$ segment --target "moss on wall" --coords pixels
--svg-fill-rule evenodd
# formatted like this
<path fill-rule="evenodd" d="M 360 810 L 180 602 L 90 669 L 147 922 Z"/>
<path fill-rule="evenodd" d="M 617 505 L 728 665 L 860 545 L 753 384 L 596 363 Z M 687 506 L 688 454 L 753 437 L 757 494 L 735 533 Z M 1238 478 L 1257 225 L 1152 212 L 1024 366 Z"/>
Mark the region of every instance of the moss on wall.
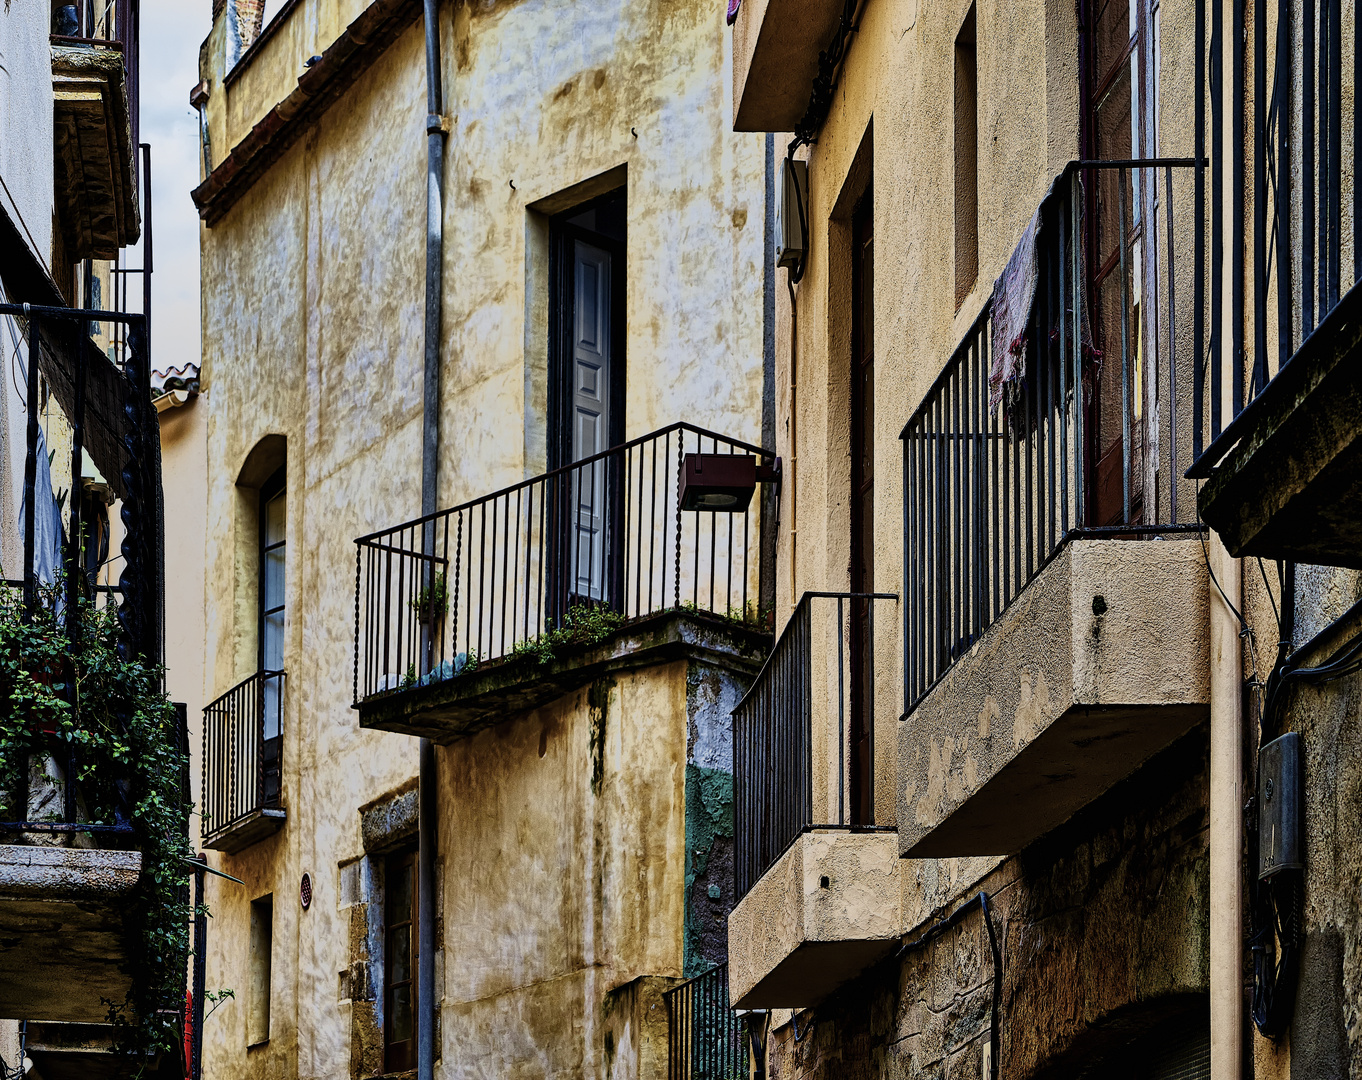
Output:
<path fill-rule="evenodd" d="M 732 844 L 734 832 L 733 779 L 732 773 L 687 763 L 685 785 L 687 863 L 685 885 L 684 974 L 688 978 L 702 973 L 726 957 L 726 917 L 731 904 L 732 874 Z"/>

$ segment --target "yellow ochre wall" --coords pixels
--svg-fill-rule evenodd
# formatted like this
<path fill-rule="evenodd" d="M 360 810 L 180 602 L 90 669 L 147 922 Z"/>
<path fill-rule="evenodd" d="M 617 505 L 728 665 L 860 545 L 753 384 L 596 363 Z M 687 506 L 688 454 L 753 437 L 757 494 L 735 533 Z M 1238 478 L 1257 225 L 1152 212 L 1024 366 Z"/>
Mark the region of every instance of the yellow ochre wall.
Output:
<path fill-rule="evenodd" d="M 207 411 L 206 698 L 220 694 L 256 670 L 255 515 L 237 480 L 251 450 L 268 434 L 287 439 L 286 692 L 283 757 L 284 829 L 233 857 L 210 852 L 210 863 L 247 883 L 209 879 L 208 987 L 238 994 L 205 1022 L 206 1077 L 352 1076 L 352 1011 L 340 974 L 352 963 L 352 910 L 340 907 L 338 865 L 363 856 L 359 808 L 412 784 L 418 767 L 414 738 L 360 729 L 352 704 L 355 537 L 419 514 L 426 161 L 424 47 L 419 17 L 202 238 L 204 400 Z M 516 5 L 440 5 L 446 108 L 453 121 L 446 162 L 441 504 L 448 506 L 543 470 L 548 220 L 533 205 L 584 180 L 621 169 L 628 183 L 627 437 L 683 419 L 755 443 L 760 437 L 765 138 L 727 133 L 731 80 L 728 35 L 709 0 L 558 6 L 524 0 Z M 592 713 L 587 690 L 438 752 L 443 953 L 437 955 L 443 1076 L 627 1076 L 641 1059 L 640 1032 L 660 1016 L 659 982 L 681 977 L 685 838 L 686 664 L 622 675 L 607 699 L 604 779 L 591 790 Z M 217 165 L 365 5 L 299 0 L 225 84 L 226 16 L 219 16 L 200 54 L 214 158 Z M 249 900 L 274 894 L 271 1027 L 269 1043 L 247 1050 Z M 297 894 L 304 871 L 314 878 L 315 901 L 303 912 Z"/>

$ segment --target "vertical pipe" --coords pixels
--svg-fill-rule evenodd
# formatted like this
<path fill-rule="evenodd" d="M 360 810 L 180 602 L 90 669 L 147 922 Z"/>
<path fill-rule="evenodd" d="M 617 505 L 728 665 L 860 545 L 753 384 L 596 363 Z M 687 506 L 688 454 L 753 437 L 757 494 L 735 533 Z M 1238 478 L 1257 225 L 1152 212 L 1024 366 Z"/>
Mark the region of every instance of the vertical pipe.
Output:
<path fill-rule="evenodd" d="M 1130 285 L 1127 261 L 1127 248 L 1128 244 L 1127 223 L 1126 170 L 1122 167 L 1118 172 L 1119 239 L 1119 254 L 1121 301 L 1121 389 L 1122 411 L 1122 465 L 1123 525 L 1132 521 L 1132 500 L 1131 489 L 1132 453 L 1130 333 L 1130 320 L 1129 301 Z"/>
<path fill-rule="evenodd" d="M 1246 216 L 1244 176 L 1245 172 L 1246 85 L 1245 58 L 1246 28 L 1246 0 L 1234 0 L 1232 26 L 1232 84 L 1231 167 L 1230 174 L 1231 234 L 1234 238 L 1231 248 L 1231 347 L 1229 371 L 1231 378 L 1231 417 L 1237 417 L 1244 406 L 1247 361 L 1245 339 L 1245 299 L 1246 253 L 1243 238 Z"/>
<path fill-rule="evenodd" d="M 1314 286 L 1315 281 L 1316 167 L 1316 120 L 1315 116 L 1316 40 L 1315 0 L 1303 0 L 1302 10 L 1301 131 L 1301 264 L 1299 300 L 1301 309 L 1302 339 L 1310 334 L 1315 324 Z"/>
<path fill-rule="evenodd" d="M 1227 95 L 1224 84 L 1224 0 L 1212 0 L 1210 79 L 1214 92 L 1211 107 L 1212 154 L 1211 159 L 1211 253 L 1210 262 L 1211 284 L 1211 305 L 1209 355 L 1206 360 L 1210 367 L 1209 418 L 1209 438 L 1213 441 L 1221 431 L 1224 333 L 1223 317 L 1224 297 L 1224 184 L 1226 152 L 1224 114 Z M 1197 387 L 1197 402 L 1204 398 L 1204 384 Z M 1197 372 L 1203 369 L 1202 359 L 1198 357 Z M 1198 423 L 1198 439 L 1202 428 Z"/>
<path fill-rule="evenodd" d="M 424 27 L 427 92 L 427 180 L 422 475 L 422 514 L 433 514 L 437 508 L 440 437 L 440 346 L 443 282 L 443 200 L 445 140 L 438 14 L 438 0 L 424 0 Z M 436 839 L 436 777 L 434 743 L 422 737 L 419 751 L 418 832 L 417 1080 L 434 1080 L 435 971 L 433 946 L 435 941 L 434 858 Z"/>
<path fill-rule="evenodd" d="M 1212 1080 L 1242 1080 L 1244 1006 L 1241 859 L 1243 837 L 1241 649 L 1238 616 L 1228 605 L 1238 606 L 1241 589 L 1241 563 L 1230 557 L 1216 534 L 1210 534 L 1210 567 L 1226 597 L 1212 586 L 1210 606 L 1210 818 L 1210 996 Z"/>
<path fill-rule="evenodd" d="M 1169 448 L 1170 460 L 1169 475 L 1170 521 L 1174 524 L 1178 524 L 1177 500 L 1178 488 L 1181 477 L 1178 470 L 1178 432 L 1177 423 L 1179 404 L 1177 390 L 1175 261 L 1173 216 L 1173 191 L 1172 168 L 1165 168 L 1165 201 L 1164 216 L 1167 244 L 1168 288 L 1168 313 L 1167 317 L 1169 410 Z M 1199 164 L 1195 173 L 1200 174 Z"/>
<path fill-rule="evenodd" d="M 1292 0 L 1278 0 L 1274 82 L 1277 89 L 1274 104 L 1277 128 L 1275 195 L 1274 212 L 1276 254 L 1278 345 L 1278 369 L 1287 362 L 1293 350 L 1292 274 L 1291 269 L 1292 241 L 1292 197 L 1291 137 L 1292 125 L 1291 93 L 1294 85 L 1293 51 L 1291 41 Z"/>
<path fill-rule="evenodd" d="M 1267 290 L 1269 271 L 1267 263 L 1267 215 L 1268 207 L 1266 161 L 1268 146 L 1268 119 L 1270 106 L 1267 101 L 1266 70 L 1266 18 L 1260 3 L 1255 3 L 1253 15 L 1253 160 L 1252 164 L 1253 218 L 1253 255 L 1252 259 L 1254 351 L 1251 370 L 1250 397 L 1255 396 L 1266 383 L 1267 321 Z"/>
<path fill-rule="evenodd" d="M 1327 310 L 1331 310 L 1339 301 L 1341 286 L 1341 213 L 1342 145 L 1341 117 L 1342 107 L 1341 0 L 1327 0 L 1329 31 L 1329 51 L 1325 68 L 1329 84 L 1328 137 L 1329 152 L 1328 185 L 1328 226 L 1330 239 L 1328 251 Z"/>
<path fill-rule="evenodd" d="M 200 869 L 195 872 L 194 944 L 192 1009 L 192 1058 L 190 1080 L 202 1080 L 202 1059 L 204 1007 L 204 996 L 206 989 L 206 956 L 207 912 L 204 893 L 204 871 Z M 206 856 L 201 852 L 196 858 L 201 867 L 206 865 Z"/>

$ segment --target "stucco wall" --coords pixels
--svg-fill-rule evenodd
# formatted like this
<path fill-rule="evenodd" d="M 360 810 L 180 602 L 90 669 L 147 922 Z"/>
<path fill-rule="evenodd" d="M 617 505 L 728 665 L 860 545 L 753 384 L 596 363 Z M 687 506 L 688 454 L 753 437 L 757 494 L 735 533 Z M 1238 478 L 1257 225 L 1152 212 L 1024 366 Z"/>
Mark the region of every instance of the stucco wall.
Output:
<path fill-rule="evenodd" d="M 20 0 L 0 11 L 0 130 L 6 134 L 0 142 L 0 176 L 4 182 L 0 197 L 6 210 L 28 241 L 35 256 L 51 271 L 53 260 L 53 102 L 49 5 L 38 0 Z"/>
<path fill-rule="evenodd" d="M 1002 1040 L 995 1052 L 1003 1080 L 1037 1076 L 1058 1079 L 1131 1062 L 1127 1046 L 1145 1032 L 1163 1030 L 1172 1016 L 1204 1017 L 1207 982 L 1207 844 L 1205 735 L 1197 732 L 1047 839 L 978 880 L 977 887 L 987 891 L 1003 958 L 1003 993 L 999 1002 Z M 822 1005 L 791 1018 L 787 1010 L 772 1014 L 767 1075 L 781 1080 L 848 1077 L 976 1077 L 984 1075 L 981 1062 L 989 1030 L 994 971 L 986 925 L 977 904 L 941 934 L 907 937 L 911 947 L 871 969 Z M 942 911 L 943 915 L 974 893 L 972 889 Z"/>
<path fill-rule="evenodd" d="M 206 696 L 221 692 L 255 669 L 254 517 L 236 479 L 251 449 L 270 433 L 287 437 L 288 525 L 283 831 L 235 856 L 212 858 L 248 885 L 213 882 L 208 985 L 244 988 L 249 899 L 275 894 L 271 1042 L 247 1052 L 243 1003 L 229 1003 L 205 1024 L 208 1075 L 343 1076 L 372 1067 L 375 1010 L 353 998 L 356 938 L 371 938 L 375 922 L 353 902 L 338 908 L 339 867 L 364 855 L 357 808 L 409 783 L 418 769 L 414 739 L 359 729 L 351 705 L 354 537 L 419 513 L 426 138 L 423 40 L 419 18 L 203 238 L 203 377 L 208 400 Z M 527 0 L 508 5 L 441 6 L 447 111 L 454 120 L 446 167 L 441 504 L 449 505 L 543 470 L 545 268 L 538 202 L 583 180 L 622 166 L 628 194 L 627 435 L 683 419 L 754 441 L 760 436 L 763 138 L 727 136 L 727 42 L 707 3 L 559 7 Z M 648 979 L 682 976 L 688 840 L 722 856 L 725 824 L 690 819 L 687 773 L 712 766 L 689 746 L 685 663 L 620 678 L 602 712 L 581 693 L 438 752 L 445 949 L 439 959 L 444 1076 L 623 1075 L 621 1039 L 638 1048 L 644 1021 L 620 1026 L 626 985 L 646 1017 L 660 1008 Z M 214 152 L 219 162 L 363 5 L 302 0 L 227 85 L 223 18 L 201 50 Z M 304 913 L 296 895 L 302 872 L 312 873 L 317 897 Z M 711 713 L 734 693 L 720 684 L 706 694 Z M 593 785 L 593 754 L 607 765 Z"/>

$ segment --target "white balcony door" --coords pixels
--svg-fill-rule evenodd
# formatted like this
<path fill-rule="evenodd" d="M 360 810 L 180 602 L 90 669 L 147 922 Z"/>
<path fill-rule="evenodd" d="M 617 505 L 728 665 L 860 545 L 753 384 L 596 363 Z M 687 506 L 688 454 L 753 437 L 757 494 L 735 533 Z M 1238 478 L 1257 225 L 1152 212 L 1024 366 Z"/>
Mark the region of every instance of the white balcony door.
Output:
<path fill-rule="evenodd" d="M 572 460 L 576 463 L 608 449 L 610 427 L 612 266 L 610 253 L 581 240 L 573 240 L 572 433 Z M 606 464 L 604 460 L 583 467 L 574 474 L 573 493 L 573 593 L 576 597 L 598 601 L 604 599 L 607 540 L 606 487 Z"/>

